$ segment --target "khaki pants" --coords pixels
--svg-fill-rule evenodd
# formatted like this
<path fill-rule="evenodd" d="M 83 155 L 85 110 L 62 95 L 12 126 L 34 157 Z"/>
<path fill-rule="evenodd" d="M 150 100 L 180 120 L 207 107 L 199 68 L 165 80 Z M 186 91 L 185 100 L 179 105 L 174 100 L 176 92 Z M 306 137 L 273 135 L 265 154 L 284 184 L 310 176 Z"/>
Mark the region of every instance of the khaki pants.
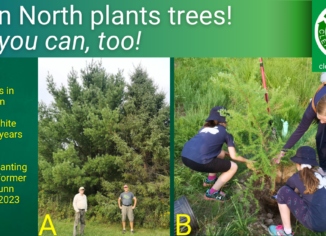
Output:
<path fill-rule="evenodd" d="M 77 211 L 75 214 L 75 220 L 74 225 L 73 236 L 77 236 L 77 228 L 79 223 L 80 223 L 79 232 L 80 235 L 84 235 L 83 234 L 85 227 L 85 211 L 84 209 L 80 209 L 78 213 Z"/>
<path fill-rule="evenodd" d="M 133 211 L 132 206 L 126 206 L 122 205 L 122 221 L 125 222 L 126 220 L 126 216 L 128 216 L 129 221 L 132 222 L 134 221 Z"/>

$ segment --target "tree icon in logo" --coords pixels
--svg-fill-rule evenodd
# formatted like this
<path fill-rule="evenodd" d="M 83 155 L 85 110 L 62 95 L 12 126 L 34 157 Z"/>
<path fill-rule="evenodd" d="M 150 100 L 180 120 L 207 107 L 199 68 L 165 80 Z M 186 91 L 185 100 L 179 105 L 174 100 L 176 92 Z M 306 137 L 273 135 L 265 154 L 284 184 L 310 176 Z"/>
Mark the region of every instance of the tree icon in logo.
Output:
<path fill-rule="evenodd" d="M 318 38 L 320 43 L 325 50 L 326 48 L 326 22 L 323 20 L 318 23 Z M 324 15 L 324 19 L 326 18 L 326 15 Z"/>
<path fill-rule="evenodd" d="M 326 9 L 324 9 L 318 17 L 315 24 L 315 39 L 318 46 L 321 51 L 326 55 Z"/>

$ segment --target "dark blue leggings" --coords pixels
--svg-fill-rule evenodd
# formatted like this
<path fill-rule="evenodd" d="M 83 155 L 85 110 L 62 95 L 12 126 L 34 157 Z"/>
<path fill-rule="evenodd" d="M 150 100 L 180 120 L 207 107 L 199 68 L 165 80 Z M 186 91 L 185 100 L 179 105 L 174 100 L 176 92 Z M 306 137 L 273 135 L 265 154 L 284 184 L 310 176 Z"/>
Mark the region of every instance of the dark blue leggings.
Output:
<path fill-rule="evenodd" d="M 277 200 L 279 204 L 286 204 L 289 208 L 292 213 L 300 223 L 308 229 L 313 231 L 308 218 L 307 215 L 307 210 L 308 210 L 306 205 L 302 199 L 294 190 L 287 186 L 283 186 L 278 192 L 277 196 Z"/>

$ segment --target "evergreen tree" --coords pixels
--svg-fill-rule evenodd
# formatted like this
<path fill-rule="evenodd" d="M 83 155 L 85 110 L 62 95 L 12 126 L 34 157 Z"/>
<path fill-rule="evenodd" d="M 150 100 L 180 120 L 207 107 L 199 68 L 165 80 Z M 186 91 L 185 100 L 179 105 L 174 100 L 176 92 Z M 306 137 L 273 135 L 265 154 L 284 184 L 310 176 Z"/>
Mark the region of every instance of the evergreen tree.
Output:
<path fill-rule="evenodd" d="M 169 148 L 170 143 L 169 126 L 165 124 L 169 117 L 169 108 L 164 102 L 165 94 L 157 92 L 157 88 L 144 69 L 139 66 L 135 70 L 131 77 L 131 84 L 128 85 L 124 105 L 123 104 L 124 115 L 118 126 L 118 132 L 115 132 L 111 138 L 115 142 L 118 154 L 115 163 L 122 175 L 124 180 L 133 184 L 132 188 L 142 195 L 141 201 L 158 215 L 168 211 L 170 188 L 169 167 L 170 163 Z M 103 188 L 106 198 L 101 194 L 97 194 L 98 201 L 103 203 L 112 197 L 112 192 L 118 191 L 123 182 L 118 186 L 111 182 L 107 181 L 103 181 Z M 139 215 L 143 218 L 152 218 L 144 210 L 140 209 Z M 95 140 L 100 137 L 94 137 Z"/>
<path fill-rule="evenodd" d="M 211 80 L 219 84 L 224 90 L 232 94 L 232 102 L 237 104 L 237 107 L 243 107 L 239 110 L 229 108 L 225 114 L 228 122 L 227 130 L 234 136 L 237 151 L 240 155 L 257 162 L 250 168 L 254 171 L 247 169 L 246 172 L 251 171 L 249 177 L 246 182 L 247 187 L 245 191 L 243 200 L 249 203 L 252 199 L 258 204 L 256 193 L 269 197 L 275 190 L 275 182 L 277 165 L 272 165 L 272 158 L 275 158 L 281 151 L 285 143 L 280 136 L 281 130 L 276 130 L 272 126 L 273 122 L 278 122 L 280 115 L 284 113 L 287 108 L 281 109 L 286 101 L 282 98 L 288 87 L 289 79 L 285 79 L 285 83 L 282 87 L 273 90 L 273 94 L 269 94 L 269 104 L 265 100 L 265 96 L 266 90 L 258 83 L 253 75 L 246 83 L 230 68 L 229 73 L 219 73 L 217 78 Z M 283 164 L 288 163 L 288 157 L 292 154 L 291 150 L 282 160 Z"/>

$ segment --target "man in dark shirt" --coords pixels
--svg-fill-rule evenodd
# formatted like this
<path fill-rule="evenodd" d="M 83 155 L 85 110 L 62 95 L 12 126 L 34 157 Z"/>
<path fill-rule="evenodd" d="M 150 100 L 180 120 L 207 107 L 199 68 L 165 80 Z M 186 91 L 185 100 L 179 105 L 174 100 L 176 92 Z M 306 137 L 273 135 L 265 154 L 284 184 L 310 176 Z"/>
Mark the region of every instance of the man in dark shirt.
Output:
<path fill-rule="evenodd" d="M 124 185 L 124 192 L 120 194 L 120 196 L 118 200 L 119 207 L 122 211 L 122 218 L 123 230 L 123 234 L 127 231 L 125 230 L 126 220 L 127 215 L 130 222 L 131 232 L 131 233 L 135 233 L 133 231 L 133 222 L 134 220 L 133 209 L 135 209 L 137 203 L 137 199 L 136 198 L 132 192 L 129 192 L 129 189 L 127 185 Z M 132 206 L 132 200 L 134 200 L 134 206 Z M 121 198 L 122 200 L 122 207 L 121 204 Z"/>

